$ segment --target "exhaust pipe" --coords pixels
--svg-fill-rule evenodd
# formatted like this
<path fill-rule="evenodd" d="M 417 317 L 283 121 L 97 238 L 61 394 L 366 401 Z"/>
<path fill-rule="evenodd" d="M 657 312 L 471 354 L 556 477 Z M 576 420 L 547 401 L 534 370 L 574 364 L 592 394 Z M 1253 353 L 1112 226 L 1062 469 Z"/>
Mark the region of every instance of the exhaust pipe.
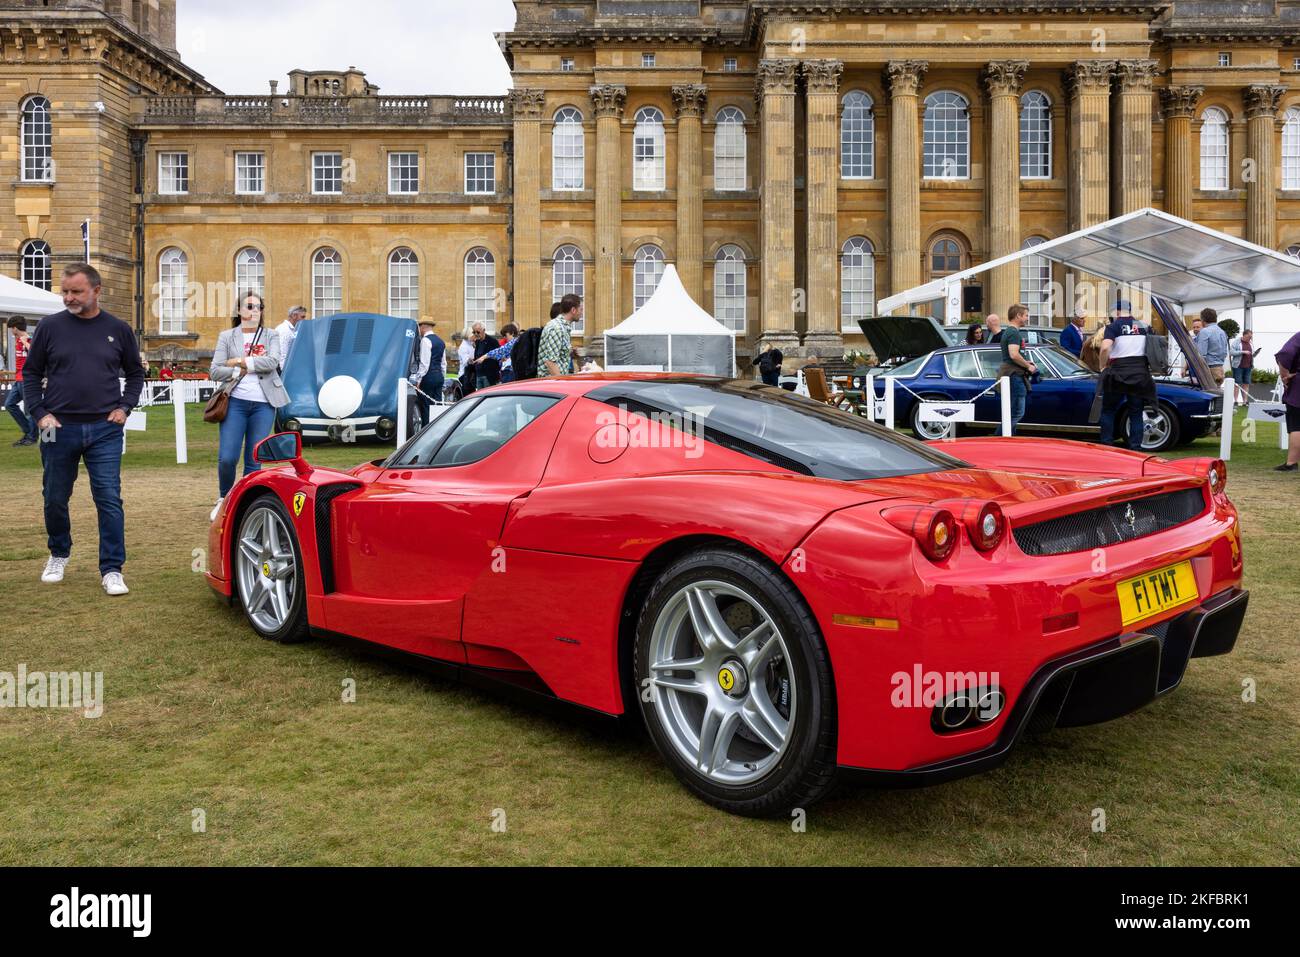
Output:
<path fill-rule="evenodd" d="M 975 708 L 975 718 L 981 723 L 988 723 L 996 719 L 1001 713 L 1005 705 L 1005 695 L 998 689 L 986 689 L 978 698 Z"/>
<path fill-rule="evenodd" d="M 977 724 L 982 725 L 989 724 L 999 717 L 1005 707 L 1007 696 L 997 688 L 983 688 L 970 691 L 955 692 L 947 701 L 933 708 L 931 724 L 935 733 L 944 734 L 959 731 Z"/>
<path fill-rule="evenodd" d="M 969 722 L 975 709 L 971 697 L 963 692 L 955 695 L 945 704 L 941 708 L 938 714 L 939 724 L 946 730 L 952 731 L 957 730 Z"/>

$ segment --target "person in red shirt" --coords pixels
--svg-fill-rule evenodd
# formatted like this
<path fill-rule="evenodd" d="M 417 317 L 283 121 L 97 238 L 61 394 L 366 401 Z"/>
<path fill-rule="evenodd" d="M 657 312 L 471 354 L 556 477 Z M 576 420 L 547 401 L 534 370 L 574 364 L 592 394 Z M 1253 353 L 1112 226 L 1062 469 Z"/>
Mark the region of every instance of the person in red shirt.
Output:
<path fill-rule="evenodd" d="M 35 421 L 27 415 L 20 404 L 23 399 L 22 372 L 30 344 L 30 337 L 26 331 L 27 323 L 23 317 L 15 316 L 7 320 L 7 329 L 13 330 L 15 342 L 15 367 L 16 381 L 9 390 L 5 403 L 5 408 L 15 420 L 22 434 L 19 440 L 12 443 L 15 447 L 36 445 L 37 439 L 37 429 Z"/>

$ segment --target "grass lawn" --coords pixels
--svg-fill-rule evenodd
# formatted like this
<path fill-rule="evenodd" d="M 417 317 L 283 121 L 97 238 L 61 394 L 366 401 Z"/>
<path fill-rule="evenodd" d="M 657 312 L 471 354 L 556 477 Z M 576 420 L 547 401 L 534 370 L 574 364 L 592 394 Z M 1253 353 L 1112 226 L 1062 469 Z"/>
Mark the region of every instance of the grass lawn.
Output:
<path fill-rule="evenodd" d="M 174 464 L 170 407 L 148 411 L 149 432 L 129 434 L 124 469 L 130 597 L 109 600 L 98 585 L 94 512 L 84 474 L 74 493 L 74 556 L 63 585 L 39 583 L 45 549 L 38 451 L 9 448 L 18 432 L 7 415 L 0 427 L 0 481 L 5 491 L 0 576 L 6 619 L 0 627 L 0 671 L 103 671 L 106 705 L 98 720 L 55 710 L 0 709 L 0 865 L 279 864 L 1185 864 L 1285 864 L 1300 860 L 1300 723 L 1291 697 L 1300 681 L 1300 549 L 1295 546 L 1300 477 L 1270 471 L 1281 460 L 1274 425 L 1260 425 L 1255 445 L 1236 443 L 1228 487 L 1243 516 L 1251 607 L 1236 651 L 1227 657 L 1194 660 L 1179 691 L 1132 716 L 1096 727 L 1057 731 L 1026 743 L 998 771 L 914 792 L 850 789 L 811 809 L 802 834 L 785 822 L 737 819 L 699 803 L 678 786 L 649 743 L 573 714 L 515 702 L 505 695 L 468 689 L 341 644 L 320 641 L 287 648 L 257 639 L 238 612 L 217 601 L 192 567 L 216 492 L 216 435 L 191 405 L 189 465 Z M 345 465 L 383 453 L 374 446 L 309 450 L 315 463 Z M 1185 453 L 1217 456 L 1218 440 L 1204 439 Z M 356 703 L 341 701 L 345 679 L 356 681 Z M 1096 807 L 1105 811 L 1105 832 L 1091 829 Z M 1250 680 L 1258 700 L 1242 702 L 1243 682 Z M 494 812 L 504 812 L 505 832 L 493 831 Z M 193 829 L 195 809 L 203 810 L 206 830 Z"/>

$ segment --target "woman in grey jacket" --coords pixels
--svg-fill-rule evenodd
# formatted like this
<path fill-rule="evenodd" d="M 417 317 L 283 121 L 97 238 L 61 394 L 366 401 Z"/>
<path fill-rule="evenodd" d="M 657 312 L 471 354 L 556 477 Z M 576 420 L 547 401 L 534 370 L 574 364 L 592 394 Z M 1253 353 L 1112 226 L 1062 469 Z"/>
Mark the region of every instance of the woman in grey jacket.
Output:
<path fill-rule="evenodd" d="M 214 520 L 224 498 L 235 482 L 235 474 L 242 447 L 245 474 L 260 467 L 253 457 L 255 445 L 272 433 L 276 409 L 289 402 L 280 375 L 280 338 L 264 325 L 264 301 L 258 293 L 248 292 L 240 296 L 239 324 L 219 335 L 209 376 L 217 382 L 236 381 L 229 398 L 227 416 L 220 424 L 218 468 L 219 476 L 219 497 L 212 513 Z"/>

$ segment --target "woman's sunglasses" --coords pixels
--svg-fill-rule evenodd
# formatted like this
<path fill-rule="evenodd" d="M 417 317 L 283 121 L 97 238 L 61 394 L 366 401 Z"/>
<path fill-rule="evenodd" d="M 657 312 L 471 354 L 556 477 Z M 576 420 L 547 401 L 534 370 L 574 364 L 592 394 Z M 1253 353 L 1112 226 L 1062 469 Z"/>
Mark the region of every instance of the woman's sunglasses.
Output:
<path fill-rule="evenodd" d="M 262 304 L 246 303 L 241 307 L 249 310 L 257 310 L 259 311 L 264 310 Z"/>

